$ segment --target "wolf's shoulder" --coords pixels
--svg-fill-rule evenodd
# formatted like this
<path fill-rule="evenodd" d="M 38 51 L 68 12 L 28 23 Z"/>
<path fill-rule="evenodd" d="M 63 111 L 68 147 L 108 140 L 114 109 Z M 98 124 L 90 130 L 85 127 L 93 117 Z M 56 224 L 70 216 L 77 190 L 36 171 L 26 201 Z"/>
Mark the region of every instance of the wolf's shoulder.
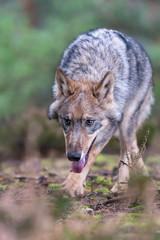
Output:
<path fill-rule="evenodd" d="M 121 37 L 119 36 L 123 35 L 124 38 L 127 38 L 128 36 L 115 30 L 103 28 L 95 28 L 97 29 L 92 29 L 86 32 L 79 34 L 77 38 L 72 41 L 71 45 L 74 44 L 80 44 L 84 42 L 82 41 L 91 42 L 101 42 L 106 41 L 108 42 L 113 41 L 114 38 L 119 38 L 117 39 L 121 40 Z"/>
<path fill-rule="evenodd" d="M 75 57 L 86 54 L 87 55 L 86 53 L 94 54 L 104 52 L 106 53 L 109 50 L 113 52 L 114 52 L 116 48 L 116 51 L 125 51 L 129 49 L 132 49 L 137 46 L 135 45 L 139 46 L 137 42 L 131 37 L 120 32 L 116 30 L 109 29 L 103 28 L 95 28 L 97 29 L 92 29 L 86 32 L 79 34 L 78 37 L 71 42 L 65 51 L 63 57 L 64 59 L 67 55 L 67 61 L 72 59 L 72 56 Z"/>
<path fill-rule="evenodd" d="M 84 67 L 85 68 L 89 66 L 95 68 L 99 69 L 100 71 L 99 66 L 103 66 L 105 61 L 105 69 L 109 59 L 110 59 L 114 58 L 113 63 L 115 60 L 115 56 L 117 59 L 117 53 L 119 53 L 119 55 L 123 55 L 125 53 L 126 49 L 126 44 L 118 34 L 119 33 L 115 31 L 110 29 L 110 30 L 103 28 L 99 28 L 97 29 L 93 29 L 81 34 L 75 39 L 72 41 L 64 52 L 60 65 L 66 73 L 67 74 L 68 69 L 73 67 L 77 69 L 81 68 L 82 70 L 83 68 L 83 74 L 85 71 Z"/>
<path fill-rule="evenodd" d="M 122 41 L 132 41 L 137 42 L 132 37 L 117 30 L 112 29 L 100 28 L 95 28 L 97 29 L 92 29 L 83 33 L 79 34 L 76 38 L 76 39 L 73 40 L 71 44 L 76 43 L 77 43 L 82 40 L 88 40 L 92 41 L 97 40 L 114 40 L 112 39 L 117 38 Z"/>

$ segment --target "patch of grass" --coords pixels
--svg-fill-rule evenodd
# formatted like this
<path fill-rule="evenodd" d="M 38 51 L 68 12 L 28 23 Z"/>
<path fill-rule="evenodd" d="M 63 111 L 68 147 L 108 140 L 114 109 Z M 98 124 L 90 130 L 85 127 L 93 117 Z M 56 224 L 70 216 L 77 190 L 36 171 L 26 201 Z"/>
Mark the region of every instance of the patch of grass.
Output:
<path fill-rule="evenodd" d="M 51 198 L 51 203 L 53 203 L 53 205 L 51 205 L 51 209 L 53 216 L 53 218 L 59 219 L 65 217 L 65 215 L 69 214 L 72 206 L 72 199 L 70 197 L 66 196 L 61 192 L 56 192 L 56 193 L 52 199 Z"/>
<path fill-rule="evenodd" d="M 119 227 L 121 228 L 119 229 L 123 229 L 126 230 L 127 228 L 131 228 L 132 226 L 132 228 L 137 226 L 137 218 L 138 220 L 141 215 L 142 214 L 137 213 L 130 213 L 128 214 L 127 214 L 121 219 Z"/>
<path fill-rule="evenodd" d="M 160 181 L 156 181 L 156 185 L 159 186 L 160 186 Z"/>
<path fill-rule="evenodd" d="M 132 204 L 131 208 L 135 210 L 143 210 L 144 208 L 144 206 L 140 205 L 135 205 L 133 206 Z"/>
<path fill-rule="evenodd" d="M 97 159 L 96 161 L 99 163 L 106 163 L 106 155 L 100 154 Z"/>
<path fill-rule="evenodd" d="M 6 190 L 7 186 L 8 185 L 0 185 L 0 191 L 2 191 Z"/>
<path fill-rule="evenodd" d="M 93 218 L 98 221 L 102 220 L 101 219 L 101 215 L 94 215 Z"/>
<path fill-rule="evenodd" d="M 48 190 L 57 190 L 61 189 L 61 184 L 60 184 L 53 183 L 49 184 L 48 188 L 50 189 Z"/>
<path fill-rule="evenodd" d="M 155 163 L 160 162 L 160 155 L 155 155 L 157 156 L 151 156 L 147 157 L 146 162 L 147 163 Z"/>
<path fill-rule="evenodd" d="M 98 176 L 95 181 L 95 184 L 100 184 L 104 186 L 108 185 L 107 186 L 109 185 L 112 186 L 113 184 L 111 178 L 111 177 L 106 178 L 102 176 Z"/>
<path fill-rule="evenodd" d="M 11 173 L 12 171 L 12 167 L 7 163 L 3 162 L 1 165 L 2 168 L 5 173 Z"/>
<path fill-rule="evenodd" d="M 61 184 L 52 183 L 48 185 L 48 193 L 51 195 L 53 195 L 59 192 L 61 192 Z"/>
<path fill-rule="evenodd" d="M 150 174 L 151 173 L 153 169 L 149 166 L 147 164 L 146 166 L 147 170 Z"/>
<path fill-rule="evenodd" d="M 93 191 L 95 194 L 107 196 L 110 194 L 110 190 L 106 187 L 103 187 L 99 188 L 94 189 L 94 191 Z"/>
<path fill-rule="evenodd" d="M 93 164 L 92 170 L 95 171 L 99 171 L 101 168 L 102 167 L 98 165 L 100 164 L 96 165 L 98 164 L 94 165 Z"/>
<path fill-rule="evenodd" d="M 88 187 L 91 187 L 92 185 L 92 183 L 90 182 L 86 182 L 86 186 Z"/>
<path fill-rule="evenodd" d="M 112 170 L 114 167 L 118 166 L 118 160 L 119 156 L 117 155 L 108 155 L 100 154 L 97 159 L 96 162 L 97 165 L 100 165 L 105 164 L 108 170 Z"/>
<path fill-rule="evenodd" d="M 51 159 L 47 158 L 49 159 L 45 158 L 47 159 L 43 159 L 41 162 L 43 167 L 46 168 L 51 168 L 52 167 L 52 163 Z"/>
<path fill-rule="evenodd" d="M 138 218 L 142 215 L 139 213 L 130 213 L 130 216 L 134 218 L 134 219 L 137 218 Z"/>

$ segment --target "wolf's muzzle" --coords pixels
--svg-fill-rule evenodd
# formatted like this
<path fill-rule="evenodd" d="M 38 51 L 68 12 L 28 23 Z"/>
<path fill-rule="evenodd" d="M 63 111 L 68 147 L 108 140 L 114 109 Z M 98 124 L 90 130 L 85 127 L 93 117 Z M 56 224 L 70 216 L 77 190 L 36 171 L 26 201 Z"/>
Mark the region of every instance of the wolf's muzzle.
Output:
<path fill-rule="evenodd" d="M 68 152 L 67 154 L 67 158 L 71 161 L 79 161 L 81 157 L 81 154 L 80 153 L 72 152 Z"/>

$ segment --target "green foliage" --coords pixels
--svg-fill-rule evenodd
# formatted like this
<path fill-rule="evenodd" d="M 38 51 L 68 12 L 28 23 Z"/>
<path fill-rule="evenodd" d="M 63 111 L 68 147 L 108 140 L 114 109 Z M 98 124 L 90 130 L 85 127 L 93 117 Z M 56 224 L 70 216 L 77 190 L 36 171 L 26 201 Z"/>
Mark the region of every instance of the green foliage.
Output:
<path fill-rule="evenodd" d="M 61 188 L 61 184 L 60 184 L 53 183 L 49 184 L 49 189 L 60 189 Z"/>
<path fill-rule="evenodd" d="M 53 217 L 58 219 L 67 214 L 68 214 L 71 209 L 72 205 L 72 201 L 70 197 L 66 196 L 62 193 L 59 191 L 57 191 L 54 195 L 53 201 L 54 205 L 52 211 L 53 209 Z M 52 201 L 51 202 L 52 204 Z"/>
<path fill-rule="evenodd" d="M 31 14 L 24 11 L 23 1 L 14 0 L 16 1 L 2 1 L 0 11 L 0 31 L 1 35 L 0 42 L 0 123 L 2 127 L 0 141 L 0 156 L 4 152 L 10 152 L 10 150 L 15 148 L 15 152 L 22 156 L 25 152 L 26 130 L 28 126 L 26 122 L 15 126 L 10 122 L 19 118 L 29 109 L 34 107 L 47 108 L 51 101 L 51 88 L 53 84 L 55 71 L 59 63 L 63 52 L 70 42 L 79 34 L 92 28 L 103 27 L 119 30 L 134 37 L 140 41 L 147 51 L 151 59 L 155 73 L 155 95 L 156 103 L 153 109 L 153 117 L 149 120 L 149 124 L 152 136 L 156 134 L 160 134 L 160 86 L 159 82 L 160 58 L 160 24 L 160 17 L 159 13 L 160 5 L 158 1 L 142 1 L 122 0 L 118 1 L 92 0 L 83 0 L 79 1 L 65 0 L 50 0 L 46 1 L 40 0 L 35 0 L 35 12 L 33 12 L 34 17 L 38 25 L 32 26 L 31 21 Z M 65 146 L 61 136 L 52 135 L 52 129 L 42 122 L 43 133 L 37 139 L 38 150 L 43 154 L 47 154 L 50 148 L 60 150 Z M 114 151 L 118 151 L 117 142 L 111 140 L 108 149 Z M 143 139 L 143 130 L 139 137 Z M 21 145 L 21 152 L 16 148 Z M 148 144 L 151 145 L 152 137 Z"/>
<path fill-rule="evenodd" d="M 131 214 L 127 214 L 123 217 L 125 218 L 122 218 L 120 227 L 121 229 L 125 229 L 129 227 L 135 227 L 135 229 L 137 225 L 137 221 L 141 216 L 141 214 L 137 213 L 129 213 Z"/>
<path fill-rule="evenodd" d="M 106 163 L 106 155 L 100 154 L 97 159 L 97 162 L 100 163 Z"/>
<path fill-rule="evenodd" d="M 0 101 L 0 111 L 1 117 L 15 114 L 19 114 L 27 108 L 33 105 L 46 106 L 50 101 L 50 90 L 53 83 L 54 73 L 63 52 L 68 43 L 80 33 L 89 29 L 99 27 L 116 28 L 132 35 L 139 35 L 143 43 L 145 38 L 150 38 L 149 44 L 147 44 L 147 48 L 153 61 L 154 67 L 159 68 L 160 57 L 159 44 L 152 44 L 151 39 L 159 37 L 159 12 L 156 10 L 154 16 L 150 10 L 150 4 L 142 2 L 135 2 L 124 0 L 118 1 L 109 1 L 99 0 L 101 1 L 89 0 L 75 1 L 69 0 L 65 1 L 61 0 L 50 0 L 46 3 L 36 0 L 37 12 L 41 12 L 42 18 L 35 16 L 40 23 L 38 28 L 31 28 L 29 24 L 29 20 L 25 14 L 20 13 L 22 9 L 19 1 L 12 2 L 7 4 L 3 4 L 0 10 L 0 30 L 1 34 L 0 45 L 0 86 L 1 90 Z"/>
<path fill-rule="evenodd" d="M 117 166 L 118 158 L 117 156 L 113 155 L 108 155 L 110 154 L 104 155 L 106 154 L 100 154 L 97 159 L 96 161 L 96 165 L 101 167 L 103 166 L 107 166 L 108 171 L 109 170 L 113 170 L 112 169 Z M 108 145 L 107 146 L 108 148 Z"/>
<path fill-rule="evenodd" d="M 0 15 L 0 27 L 1 37 L 0 42 L 1 46 L 0 51 L 0 60 L 1 64 L 0 69 L 0 86 L 2 90 L 0 97 L 0 109 L 1 117 L 8 115 L 12 115 L 18 113 L 22 111 L 33 104 L 33 101 L 42 103 L 46 98 L 45 94 L 49 89 L 51 74 L 52 59 L 51 52 L 52 48 L 51 41 L 51 37 L 48 31 L 44 31 L 34 30 L 29 27 L 24 17 L 21 17 L 21 21 L 16 14 L 6 14 L 1 8 Z"/>
<path fill-rule="evenodd" d="M 92 185 L 92 183 L 90 182 L 86 182 L 86 186 L 88 187 L 91 187 Z"/>
<path fill-rule="evenodd" d="M 0 191 L 2 191 L 6 190 L 7 186 L 8 185 L 0 185 Z"/>
<path fill-rule="evenodd" d="M 98 221 L 102 220 L 101 219 L 101 215 L 94 215 L 93 218 Z"/>
<path fill-rule="evenodd" d="M 108 195 L 110 194 L 110 190 L 106 187 L 103 187 L 99 188 L 94 189 L 94 191 L 93 192 L 99 195 L 109 196 Z"/>
<path fill-rule="evenodd" d="M 98 176 L 95 181 L 95 184 L 100 184 L 104 186 L 109 185 L 113 185 L 111 178 L 109 176 L 106 180 L 106 178 L 102 176 Z"/>

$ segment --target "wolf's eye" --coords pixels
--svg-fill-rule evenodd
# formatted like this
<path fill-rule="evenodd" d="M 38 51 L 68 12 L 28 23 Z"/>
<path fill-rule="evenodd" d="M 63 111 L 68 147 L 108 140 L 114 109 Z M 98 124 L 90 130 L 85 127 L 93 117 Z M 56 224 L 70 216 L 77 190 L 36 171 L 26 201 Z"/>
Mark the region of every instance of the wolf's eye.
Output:
<path fill-rule="evenodd" d="M 71 120 L 68 118 L 64 118 L 64 122 L 66 126 L 70 126 Z"/>
<path fill-rule="evenodd" d="M 87 119 L 85 123 L 87 127 L 89 127 L 93 125 L 94 124 L 94 120 L 92 119 Z"/>

